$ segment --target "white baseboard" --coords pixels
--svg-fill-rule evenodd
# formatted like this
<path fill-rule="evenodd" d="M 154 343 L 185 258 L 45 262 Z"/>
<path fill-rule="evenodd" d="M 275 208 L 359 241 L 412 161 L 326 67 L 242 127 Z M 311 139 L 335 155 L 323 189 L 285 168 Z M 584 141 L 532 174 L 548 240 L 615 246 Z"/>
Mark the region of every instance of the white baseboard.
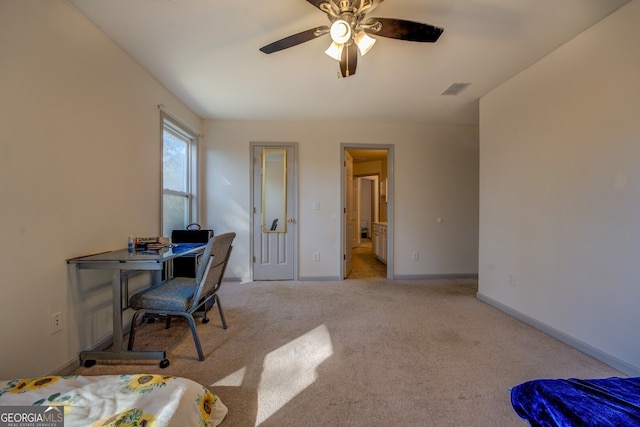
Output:
<path fill-rule="evenodd" d="M 342 279 L 338 276 L 303 276 L 298 278 L 299 281 L 339 281 Z"/>
<path fill-rule="evenodd" d="M 454 273 L 452 274 L 439 274 L 417 275 L 394 275 L 393 280 L 423 280 L 446 279 L 478 279 L 478 273 Z"/>
<path fill-rule="evenodd" d="M 556 329 L 522 313 L 483 294 L 477 293 L 477 298 L 481 301 L 511 316 L 556 339 L 576 349 L 629 376 L 640 376 L 640 368 L 629 364 L 613 356 Z"/>

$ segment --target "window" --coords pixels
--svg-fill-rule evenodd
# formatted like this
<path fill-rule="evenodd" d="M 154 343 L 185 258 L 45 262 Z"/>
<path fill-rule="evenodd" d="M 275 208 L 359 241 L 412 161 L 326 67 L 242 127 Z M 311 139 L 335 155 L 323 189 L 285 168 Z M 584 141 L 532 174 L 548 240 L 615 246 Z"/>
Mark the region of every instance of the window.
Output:
<path fill-rule="evenodd" d="M 197 185 L 197 141 L 198 135 L 163 113 L 162 118 L 163 125 L 162 144 L 163 149 L 162 182 L 162 236 L 170 237 L 173 229 L 185 229 L 187 225 L 197 221 L 197 199 L 196 195 Z"/>

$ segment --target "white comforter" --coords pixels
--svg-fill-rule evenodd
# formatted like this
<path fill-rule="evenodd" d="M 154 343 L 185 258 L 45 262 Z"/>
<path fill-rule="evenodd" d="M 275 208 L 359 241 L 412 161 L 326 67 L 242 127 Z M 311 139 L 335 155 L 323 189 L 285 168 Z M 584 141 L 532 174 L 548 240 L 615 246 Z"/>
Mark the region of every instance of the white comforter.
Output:
<path fill-rule="evenodd" d="M 127 425 L 165 427 L 175 427 L 196 426 L 209 427 L 218 426 L 227 414 L 227 409 L 221 401 L 204 386 L 186 378 L 170 376 L 141 374 L 139 375 L 65 376 L 49 376 L 34 378 L 0 381 L 0 406 L 30 405 L 51 406 L 64 406 L 64 427 L 90 427 Z"/>

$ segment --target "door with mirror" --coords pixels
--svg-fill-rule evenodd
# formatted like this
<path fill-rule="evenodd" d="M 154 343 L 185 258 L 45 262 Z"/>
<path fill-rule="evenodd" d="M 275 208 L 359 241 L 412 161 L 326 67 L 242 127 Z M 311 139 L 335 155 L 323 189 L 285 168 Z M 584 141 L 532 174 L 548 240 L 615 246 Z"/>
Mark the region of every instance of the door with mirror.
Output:
<path fill-rule="evenodd" d="M 296 147 L 292 145 L 281 146 L 267 145 L 254 145 L 252 149 L 253 163 L 253 280 L 294 280 L 296 276 L 296 250 L 295 246 L 297 229 L 295 217 L 296 207 L 295 191 L 296 183 L 295 169 L 296 161 Z"/>

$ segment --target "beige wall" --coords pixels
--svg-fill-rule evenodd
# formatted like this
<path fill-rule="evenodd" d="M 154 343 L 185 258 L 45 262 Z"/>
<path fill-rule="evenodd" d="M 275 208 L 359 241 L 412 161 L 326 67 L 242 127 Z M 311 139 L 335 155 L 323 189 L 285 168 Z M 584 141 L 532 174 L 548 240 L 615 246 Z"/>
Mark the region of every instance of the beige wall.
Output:
<path fill-rule="evenodd" d="M 396 277 L 423 277 L 431 275 L 464 274 L 477 274 L 478 130 L 476 126 L 449 126 L 336 122 L 326 123 L 305 122 L 207 121 L 205 127 L 207 158 L 207 223 L 218 232 L 235 229 L 239 234 L 234 244 L 234 255 L 226 274 L 244 280 L 250 279 L 250 165 L 249 142 L 297 142 L 299 146 L 299 211 L 297 215 L 299 231 L 299 277 L 337 279 L 340 275 L 340 235 L 341 144 L 393 144 L 395 159 L 394 172 L 395 220 L 393 224 L 395 235 L 394 270 Z M 320 262 L 312 262 L 312 254 L 320 252 Z M 420 252 L 420 260 L 411 261 L 412 252 Z M 313 210 L 313 204 L 320 201 L 321 210 Z"/>
<path fill-rule="evenodd" d="M 195 129 L 201 129 L 200 119 L 64 0 L 0 1 L 0 94 L 0 232 L 6 243 L 0 247 L 2 306 L 0 313 L 0 379 L 53 373 L 77 363 L 78 353 L 108 337 L 111 331 L 111 274 L 70 269 L 64 261 L 72 257 L 124 247 L 127 236 L 159 233 L 160 181 L 160 116 L 157 106 L 161 103 Z M 477 272 L 477 221 L 478 127 L 430 126 L 353 123 L 226 122 L 207 121 L 203 146 L 204 225 L 220 231 L 232 229 L 239 233 L 228 276 L 246 279 L 249 271 L 249 142 L 299 142 L 300 197 L 300 276 L 331 277 L 339 275 L 339 231 L 340 143 L 395 144 L 396 167 L 396 274 L 406 276 Z M 65 325 L 62 333 L 50 334 L 50 314 L 61 311 Z M 422 252 L 420 262 L 410 261 L 413 250 Z M 321 263 L 311 262 L 313 251 L 322 253 Z M 314 200 L 322 202 L 319 212 L 312 209 Z M 439 216 L 445 219 L 440 225 L 434 220 Z M 145 275 L 133 281 L 147 282 Z"/>
<path fill-rule="evenodd" d="M 155 235 L 159 232 L 160 122 L 157 104 L 163 104 L 196 127 L 200 127 L 200 120 L 67 2 L 59 0 L 1 1 L 0 6 L 0 204 L 0 261 L 2 300 L 0 315 L 0 378 L 13 378 L 51 373 L 77 359 L 77 353 L 111 333 L 111 275 L 68 270 L 64 259 L 124 247 L 128 235 Z M 53 336 L 50 332 L 50 313 L 62 312 L 66 328 Z"/>
<path fill-rule="evenodd" d="M 634 1 L 481 99 L 480 224 L 479 293 L 483 296 L 628 373 L 640 374 L 640 342 L 637 338 L 640 322 L 638 274 L 640 251 L 640 124 L 638 113 L 640 109 L 640 55 L 635 54 L 640 40 L 640 1 Z"/>

